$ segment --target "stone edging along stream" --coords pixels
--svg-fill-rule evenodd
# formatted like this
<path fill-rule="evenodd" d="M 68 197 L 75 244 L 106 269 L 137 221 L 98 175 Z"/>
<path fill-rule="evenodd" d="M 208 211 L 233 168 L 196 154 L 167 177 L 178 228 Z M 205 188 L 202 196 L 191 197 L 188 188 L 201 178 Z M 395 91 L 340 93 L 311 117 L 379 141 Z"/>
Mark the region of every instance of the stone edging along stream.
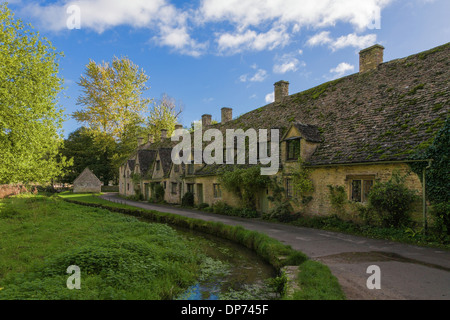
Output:
<path fill-rule="evenodd" d="M 287 299 L 291 298 L 296 291 L 301 290 L 297 283 L 297 275 L 300 265 L 304 262 L 309 259 L 306 255 L 262 233 L 248 230 L 240 226 L 233 226 L 227 225 L 221 222 L 214 222 L 191 218 L 169 213 L 150 210 L 128 209 L 108 206 L 101 204 L 91 203 L 74 200 L 66 199 L 59 197 L 64 201 L 75 204 L 105 209 L 110 211 L 148 219 L 157 223 L 164 223 L 217 236 L 235 242 L 252 250 L 259 256 L 275 268 L 283 280 L 281 291 L 282 297 Z"/>

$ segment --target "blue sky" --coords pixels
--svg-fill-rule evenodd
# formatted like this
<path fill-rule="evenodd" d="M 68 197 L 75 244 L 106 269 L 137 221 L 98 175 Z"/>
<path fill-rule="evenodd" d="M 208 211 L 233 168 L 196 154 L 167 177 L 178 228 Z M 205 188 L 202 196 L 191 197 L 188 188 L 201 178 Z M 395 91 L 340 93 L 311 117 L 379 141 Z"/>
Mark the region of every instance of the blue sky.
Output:
<path fill-rule="evenodd" d="M 66 89 L 59 102 L 68 118 L 64 126 L 65 137 L 81 125 L 70 118 L 70 114 L 81 107 L 75 104 L 80 92 L 77 83 L 89 59 L 99 62 L 111 60 L 115 57 L 126 56 L 142 68 L 150 78 L 145 96 L 158 99 L 165 93 L 184 105 L 184 109 L 179 122 L 186 127 L 206 113 L 220 122 L 220 108 L 232 107 L 234 117 L 272 102 L 273 83 L 282 80 L 290 81 L 290 94 L 305 90 L 330 80 L 357 72 L 359 68 L 358 54 L 360 50 L 376 43 L 385 46 L 384 61 L 400 58 L 450 42 L 450 1 L 446 0 L 201 0 L 194 1 L 170 0 L 87 0 L 69 1 L 63 0 L 41 1 L 9 0 L 9 6 L 19 19 L 30 23 L 60 51 L 65 53 L 60 62 L 61 75 L 65 80 Z M 66 11 L 72 4 L 81 11 Z"/>

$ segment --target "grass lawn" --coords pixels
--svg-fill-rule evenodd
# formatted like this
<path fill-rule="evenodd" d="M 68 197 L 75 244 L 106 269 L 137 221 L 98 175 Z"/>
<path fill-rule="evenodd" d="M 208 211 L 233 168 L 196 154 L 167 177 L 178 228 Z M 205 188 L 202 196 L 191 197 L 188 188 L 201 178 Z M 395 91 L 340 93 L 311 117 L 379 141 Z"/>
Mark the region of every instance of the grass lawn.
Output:
<path fill-rule="evenodd" d="M 171 228 L 165 225 L 140 222 L 136 218 L 98 208 L 91 208 L 68 203 L 55 197 L 23 195 L 16 197 L 0 200 L 0 299 L 149 299 L 153 300 L 171 299 L 185 290 L 198 276 L 202 255 Z M 82 290 L 69 290 L 66 284 L 70 275 L 66 269 L 72 265 L 80 266 Z"/>

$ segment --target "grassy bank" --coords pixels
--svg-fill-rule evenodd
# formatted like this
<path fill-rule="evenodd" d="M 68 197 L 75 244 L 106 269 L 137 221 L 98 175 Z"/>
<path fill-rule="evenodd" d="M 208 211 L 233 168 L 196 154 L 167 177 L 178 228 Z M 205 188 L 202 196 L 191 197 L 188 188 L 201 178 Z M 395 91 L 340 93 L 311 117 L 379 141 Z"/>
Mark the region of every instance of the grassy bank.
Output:
<path fill-rule="evenodd" d="M 296 291 L 290 298 L 303 299 L 323 300 L 327 299 L 332 300 L 339 300 L 345 298 L 336 278 L 331 273 L 328 267 L 311 260 L 304 254 L 295 250 L 264 234 L 247 230 L 239 226 L 231 226 L 218 222 L 209 222 L 197 219 L 194 219 L 172 214 L 159 212 L 151 210 L 144 210 L 118 203 L 113 203 L 102 199 L 94 195 L 82 195 L 69 193 L 61 194 L 62 198 L 73 203 L 88 205 L 94 207 L 107 209 L 111 211 L 118 212 L 138 217 L 143 217 L 159 223 L 165 223 L 206 233 L 215 235 L 241 244 L 253 250 L 260 256 L 277 269 L 281 270 L 283 266 L 298 266 L 299 270 L 298 284 L 301 289 Z"/>
<path fill-rule="evenodd" d="M 195 248 L 174 230 L 166 225 L 144 223 L 133 217 L 99 208 L 93 208 L 71 204 L 55 197 L 27 195 L 0 200 L 0 299 L 149 299 L 153 300 L 171 299 L 182 292 L 198 278 L 201 256 Z M 69 290 L 66 285 L 68 277 L 67 268 L 72 265 L 80 266 L 82 290 Z"/>

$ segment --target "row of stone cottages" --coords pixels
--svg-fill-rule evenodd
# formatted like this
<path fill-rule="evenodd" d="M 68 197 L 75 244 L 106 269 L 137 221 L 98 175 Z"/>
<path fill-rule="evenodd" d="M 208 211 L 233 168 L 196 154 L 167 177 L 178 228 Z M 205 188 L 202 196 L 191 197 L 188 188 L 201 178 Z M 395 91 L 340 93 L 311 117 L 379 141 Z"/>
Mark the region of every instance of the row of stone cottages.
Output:
<path fill-rule="evenodd" d="M 387 181 L 395 169 L 404 174 L 409 171 L 408 159 L 414 151 L 430 143 L 444 123 L 449 111 L 449 62 L 450 44 L 447 44 L 407 57 L 383 63 L 383 47 L 378 44 L 359 52 L 360 68 L 359 72 L 289 96 L 289 83 L 285 81 L 276 82 L 274 90 L 275 102 L 233 119 L 231 108 L 223 108 L 221 123 L 211 124 L 211 115 L 202 115 L 203 129 L 216 128 L 223 132 L 227 129 L 266 129 L 277 128 L 281 129 L 280 152 L 280 169 L 277 174 L 285 189 L 285 197 L 293 199 L 297 196 L 293 193 L 291 170 L 297 163 L 298 153 L 311 171 L 310 175 L 314 188 L 309 204 L 303 210 L 306 214 L 323 215 L 333 212 L 328 185 L 345 187 L 348 200 L 365 204 L 369 192 L 376 179 Z M 195 194 L 195 204 L 206 203 L 210 205 L 221 200 L 232 206 L 239 206 L 239 198 L 226 190 L 220 185 L 218 172 L 226 165 L 190 164 L 186 166 L 172 164 L 171 151 L 177 142 L 172 142 L 163 129 L 161 141 L 155 142 L 150 135 L 146 144 L 141 138 L 137 149 L 120 168 L 120 194 L 126 196 L 141 192 L 146 200 L 152 196 L 152 185 L 158 183 L 163 185 L 165 192 L 164 199 L 169 203 L 179 204 L 184 194 L 189 191 Z M 274 205 L 267 199 L 273 190 L 255 190 L 257 194 L 257 210 L 266 212 Z M 407 186 L 421 194 L 422 187 L 419 177 L 412 173 L 406 180 Z M 293 201 L 294 209 L 298 205 Z"/>

